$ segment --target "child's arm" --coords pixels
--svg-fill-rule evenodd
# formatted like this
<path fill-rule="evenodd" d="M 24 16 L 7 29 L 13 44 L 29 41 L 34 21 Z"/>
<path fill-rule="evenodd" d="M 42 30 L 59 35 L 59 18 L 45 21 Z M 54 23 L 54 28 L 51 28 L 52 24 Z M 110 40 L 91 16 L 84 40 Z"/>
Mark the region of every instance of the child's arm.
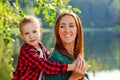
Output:
<path fill-rule="evenodd" d="M 73 70 L 74 68 L 74 64 L 69 64 L 71 65 L 66 64 L 62 64 L 58 62 L 52 62 L 47 60 L 43 58 L 39 58 L 39 56 L 35 56 L 32 54 L 36 53 L 29 50 L 27 48 L 23 48 L 25 49 L 22 49 L 22 60 L 28 64 L 29 64 L 29 66 L 38 68 L 41 72 L 42 71 L 47 74 L 57 74 L 61 72 L 63 72 L 63 73 L 67 71 Z"/>
<path fill-rule="evenodd" d="M 67 71 L 73 71 L 75 67 L 75 63 L 71 63 L 73 64 L 68 64 Z"/>

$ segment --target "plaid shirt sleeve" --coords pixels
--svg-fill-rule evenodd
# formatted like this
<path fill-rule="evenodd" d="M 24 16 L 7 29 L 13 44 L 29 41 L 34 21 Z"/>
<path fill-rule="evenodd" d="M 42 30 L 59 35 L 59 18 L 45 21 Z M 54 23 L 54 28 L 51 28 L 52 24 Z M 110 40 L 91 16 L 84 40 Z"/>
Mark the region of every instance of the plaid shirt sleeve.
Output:
<path fill-rule="evenodd" d="M 63 73 L 67 71 L 67 66 L 69 65 L 65 64 L 62 64 L 58 62 L 51 62 L 43 58 L 39 58 L 39 56 L 36 56 L 34 51 L 32 51 L 26 47 L 23 47 L 21 50 L 22 55 L 21 53 L 21 55 L 23 60 L 29 64 L 29 66 L 37 68 L 41 71 L 42 71 L 47 74 L 57 74 L 61 72 L 63 72 Z"/>

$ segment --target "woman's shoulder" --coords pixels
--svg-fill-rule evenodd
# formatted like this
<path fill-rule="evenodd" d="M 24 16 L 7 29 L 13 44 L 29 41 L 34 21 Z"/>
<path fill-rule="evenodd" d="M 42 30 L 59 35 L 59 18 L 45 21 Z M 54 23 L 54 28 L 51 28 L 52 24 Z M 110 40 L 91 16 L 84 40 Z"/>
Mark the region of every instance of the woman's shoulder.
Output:
<path fill-rule="evenodd" d="M 59 51 L 55 49 L 55 50 L 52 51 L 51 56 L 62 56 L 62 53 Z"/>
<path fill-rule="evenodd" d="M 63 54 L 61 53 L 57 50 L 53 50 L 48 59 L 52 61 L 60 61 L 60 59 L 61 59 L 65 56 L 61 55 Z"/>

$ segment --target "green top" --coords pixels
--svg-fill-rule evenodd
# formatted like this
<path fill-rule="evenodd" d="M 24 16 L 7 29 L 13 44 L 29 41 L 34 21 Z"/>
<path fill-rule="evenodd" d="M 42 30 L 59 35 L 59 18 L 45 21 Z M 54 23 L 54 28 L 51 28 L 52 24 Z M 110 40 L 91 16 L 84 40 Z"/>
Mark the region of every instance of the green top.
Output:
<path fill-rule="evenodd" d="M 73 62 L 73 61 L 69 59 L 69 58 L 65 56 L 57 50 L 54 50 L 52 54 L 48 60 L 58 62 L 65 63 L 69 64 Z M 45 75 L 46 79 L 47 80 L 67 80 L 71 74 L 73 72 L 70 71 L 68 71 L 64 73 L 61 73 L 53 75 L 54 74 L 50 75 Z M 75 59 L 75 56 L 74 55 L 70 55 L 74 58 L 72 59 Z"/>

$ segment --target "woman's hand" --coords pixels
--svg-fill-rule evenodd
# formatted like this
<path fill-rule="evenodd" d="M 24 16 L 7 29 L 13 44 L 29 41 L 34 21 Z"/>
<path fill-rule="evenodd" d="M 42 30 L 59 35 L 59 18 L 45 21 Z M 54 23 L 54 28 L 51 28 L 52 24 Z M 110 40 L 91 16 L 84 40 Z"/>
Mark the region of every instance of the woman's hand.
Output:
<path fill-rule="evenodd" d="M 85 60 L 79 55 L 75 61 L 73 62 L 76 64 L 71 76 L 70 77 L 68 80 L 84 80 L 84 74 L 86 70 L 85 64 Z"/>
<path fill-rule="evenodd" d="M 84 75 L 84 74 L 86 70 L 85 62 L 84 58 L 79 55 L 78 56 L 76 60 L 76 65 L 74 71 L 75 72 L 79 73 L 83 75 Z"/>

